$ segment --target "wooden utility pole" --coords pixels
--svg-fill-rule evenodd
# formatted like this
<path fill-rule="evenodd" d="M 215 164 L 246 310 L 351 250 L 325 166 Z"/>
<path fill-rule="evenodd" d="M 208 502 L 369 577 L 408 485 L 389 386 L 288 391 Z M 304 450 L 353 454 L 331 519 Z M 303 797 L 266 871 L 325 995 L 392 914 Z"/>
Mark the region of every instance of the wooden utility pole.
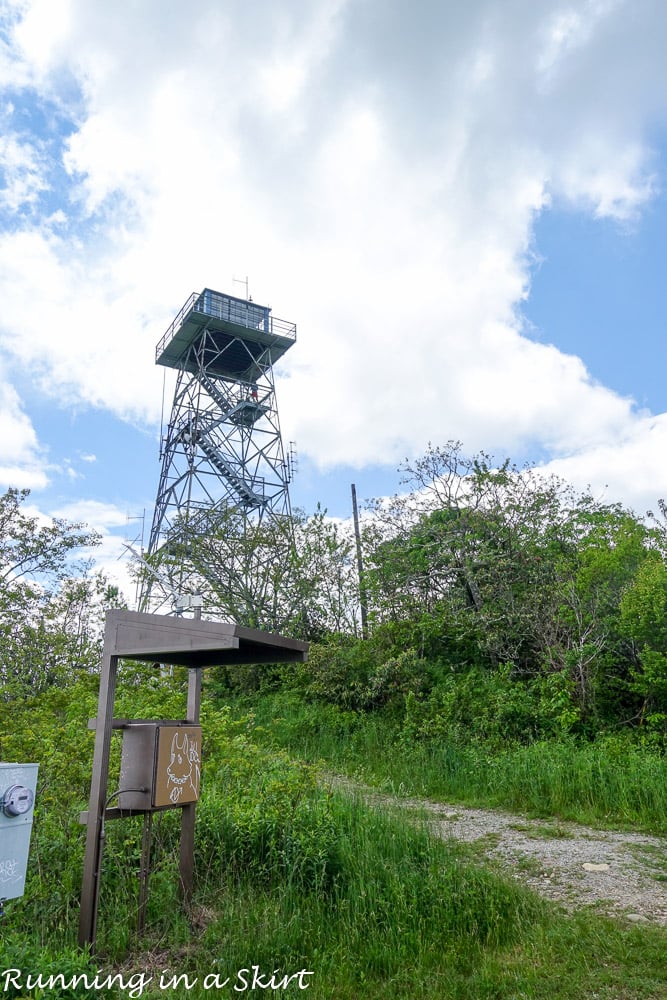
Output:
<path fill-rule="evenodd" d="M 367 597 L 365 585 L 360 531 L 359 524 L 356 490 L 355 484 L 351 484 L 352 504 L 356 546 L 359 586 L 362 639 L 368 638 L 367 613 Z"/>

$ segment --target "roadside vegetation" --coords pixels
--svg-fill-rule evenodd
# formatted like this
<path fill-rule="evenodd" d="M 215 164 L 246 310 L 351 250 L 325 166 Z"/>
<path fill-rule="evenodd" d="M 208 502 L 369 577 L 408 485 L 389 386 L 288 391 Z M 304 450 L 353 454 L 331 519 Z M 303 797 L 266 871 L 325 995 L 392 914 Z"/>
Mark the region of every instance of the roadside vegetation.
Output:
<path fill-rule="evenodd" d="M 313 975 L 301 980 L 313 998 L 382 998 L 576 998 L 596 992 L 599 997 L 659 998 L 667 985 L 664 957 L 667 934 L 661 927 L 629 927 L 585 912 L 569 918 L 519 885 L 478 863 L 470 850 L 437 840 L 407 819 L 389 816 L 347 796 L 327 792 L 318 781 L 316 769 L 277 750 L 258 747 L 256 726 L 205 700 L 203 797 L 198 808 L 196 846 L 197 890 L 190 916 L 183 915 L 177 899 L 178 829 L 176 812 L 162 813 L 155 832 L 147 930 L 141 939 L 135 933 L 141 825 L 138 819 L 108 824 L 97 956 L 89 959 L 76 946 L 83 839 L 77 820 L 87 794 L 92 739 L 84 724 L 96 704 L 93 678 L 82 678 L 65 691 L 49 691 L 14 706 L 10 735 L 6 710 L 2 714 L 2 756 L 42 761 L 26 895 L 8 904 L 0 939 L 0 970 L 21 969 L 23 975 L 111 974 L 124 976 L 125 989 L 104 990 L 104 996 L 128 996 L 128 984 L 144 976 L 141 996 L 165 996 L 159 985 L 187 975 L 170 994 L 198 997 L 244 993 L 257 965 L 262 982 L 305 970 Z M 185 698 L 184 679 L 175 677 L 168 692 L 131 664 L 122 680 L 118 708 L 171 717 Z M 18 991 L 9 982 L 8 997 L 88 996 L 87 989 Z M 297 979 L 280 994 L 304 995 Z"/>
<path fill-rule="evenodd" d="M 107 823 L 97 954 L 93 959 L 76 946 L 84 835 L 77 816 L 87 805 L 93 742 L 86 722 L 96 711 L 98 662 L 104 610 L 119 603 L 118 593 L 75 556 L 96 542 L 84 527 L 60 522 L 44 527 L 27 513 L 28 494 L 10 490 L 0 501 L 0 760 L 39 761 L 40 771 L 26 896 L 8 903 L 0 929 L 0 968 L 46 975 L 103 971 L 125 976 L 125 987 L 105 990 L 106 995 L 130 996 L 129 978 L 144 972 L 140 995 L 232 996 L 249 990 L 256 966 L 260 993 L 339 998 L 423 998 L 656 1000 L 667 992 L 666 929 L 607 920 L 587 910 L 569 916 L 479 861 L 470 849 L 437 840 L 407 817 L 387 815 L 348 795 L 327 790 L 319 776 L 323 767 L 397 793 L 500 806 L 537 815 L 667 834 L 667 532 L 663 503 L 650 518 L 573 493 L 565 484 L 479 456 L 468 458 L 453 444 L 430 452 L 405 473 L 406 494 L 371 504 L 362 518 L 363 595 L 368 615 L 368 635 L 361 634 L 355 537 L 323 512 L 293 520 L 299 553 L 274 581 L 263 580 L 260 602 L 235 603 L 234 616 L 244 624 L 278 628 L 312 641 L 309 662 L 300 666 L 215 668 L 206 672 L 203 705 L 203 792 L 196 816 L 196 899 L 186 915 L 177 898 L 179 816 L 172 810 L 155 817 L 147 932 L 136 938 L 137 874 L 141 845 L 141 819 Z M 178 669 L 168 678 L 125 660 L 120 671 L 116 713 L 137 718 L 179 718 L 184 712 L 186 678 Z M 6 997 L 87 996 L 86 989 L 18 988 L 8 983 Z M 297 590 L 283 606 L 276 596 L 288 580 Z M 159 987 L 173 976 L 189 976 L 177 987 Z M 112 786 L 118 768 L 119 743 L 112 753 Z M 214 551 L 216 525 L 211 523 L 207 552 Z"/>
<path fill-rule="evenodd" d="M 469 458 L 453 442 L 403 469 L 406 492 L 369 504 L 362 521 L 361 553 L 365 570 L 358 587 L 354 538 L 335 525 L 328 534 L 330 556 L 315 573 L 304 570 L 310 659 L 306 665 L 260 672 L 218 671 L 209 679 L 216 696 L 255 713 L 259 739 L 393 791 L 514 809 L 601 825 L 631 825 L 656 834 L 667 832 L 667 511 L 662 500 L 645 516 L 574 491 L 561 481 L 479 455 Z M 360 593 L 367 606 L 368 637 L 362 637 L 358 611 Z"/>
<path fill-rule="evenodd" d="M 237 712 L 252 710 L 257 724 L 254 739 L 263 745 L 287 748 L 292 754 L 393 794 L 417 796 L 475 806 L 499 807 L 536 816 L 555 817 L 604 828 L 629 828 L 667 837 L 667 761 L 662 751 L 642 747 L 623 736 L 611 735 L 589 742 L 568 737 L 527 743 L 511 742 L 504 745 L 473 739 L 415 739 L 410 717 L 403 721 L 377 713 L 370 717 L 304 700 L 301 694 L 289 691 L 236 698 L 234 703 Z"/>

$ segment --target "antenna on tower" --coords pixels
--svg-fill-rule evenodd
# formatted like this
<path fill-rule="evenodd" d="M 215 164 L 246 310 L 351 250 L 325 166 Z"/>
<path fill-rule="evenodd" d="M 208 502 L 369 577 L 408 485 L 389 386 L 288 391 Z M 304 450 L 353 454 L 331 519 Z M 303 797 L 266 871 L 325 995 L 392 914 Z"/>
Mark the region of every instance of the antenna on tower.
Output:
<path fill-rule="evenodd" d="M 134 543 L 139 542 L 141 553 L 143 556 L 144 548 L 145 522 L 146 518 L 146 509 L 144 508 L 141 514 L 135 515 L 126 514 L 126 525 L 129 525 L 131 521 L 141 521 L 141 529 L 139 534 L 130 541 Z"/>
<path fill-rule="evenodd" d="M 126 515 L 126 525 L 129 527 L 130 522 L 136 520 L 141 522 L 140 533 L 131 539 L 127 539 L 122 543 L 127 547 L 133 543 L 139 542 L 141 555 L 143 558 L 144 548 L 145 522 L 146 518 L 146 511 L 144 507 L 142 514 L 133 516 L 128 513 Z M 135 582 L 135 606 L 138 605 L 140 598 L 140 582 L 137 578 Z"/>
<path fill-rule="evenodd" d="M 245 291 L 245 300 L 252 301 L 249 295 L 249 283 L 248 274 L 244 278 L 240 278 L 232 277 L 232 282 L 244 285 Z"/>
<path fill-rule="evenodd" d="M 288 449 L 286 455 L 285 465 L 287 482 L 291 482 L 298 471 L 298 456 L 295 442 L 291 440 L 288 444 Z"/>
<path fill-rule="evenodd" d="M 173 613 L 180 616 L 186 610 L 193 610 L 195 618 L 200 617 L 203 599 L 200 595 L 189 595 L 177 593 L 167 577 L 159 573 L 131 544 L 124 542 L 123 545 L 153 578 L 157 580 L 166 593 L 172 597 Z"/>

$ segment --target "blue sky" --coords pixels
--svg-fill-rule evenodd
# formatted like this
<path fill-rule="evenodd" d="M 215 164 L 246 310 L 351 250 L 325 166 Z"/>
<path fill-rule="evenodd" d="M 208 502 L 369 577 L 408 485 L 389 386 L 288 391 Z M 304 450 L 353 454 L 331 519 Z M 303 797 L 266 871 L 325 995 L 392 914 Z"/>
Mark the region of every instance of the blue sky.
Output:
<path fill-rule="evenodd" d="M 632 396 L 640 407 L 663 413 L 667 408 L 667 285 L 665 281 L 665 262 L 667 258 L 667 199 L 663 193 L 656 197 L 629 228 L 608 220 L 597 220 L 578 212 L 550 210 L 544 213 L 535 226 L 535 247 L 544 261 L 534 269 L 529 298 L 522 311 L 535 328 L 535 336 L 549 339 L 563 351 L 579 355 L 594 378 L 622 395 Z M 661 149 L 660 184 L 664 185 L 665 148 Z"/>
<path fill-rule="evenodd" d="M 278 398 L 285 441 L 295 440 L 300 463 L 291 500 L 311 512 L 318 501 L 334 515 L 348 516 L 352 481 L 361 499 L 399 489 L 398 463 L 452 438 L 467 448 L 535 462 L 606 498 L 645 510 L 667 493 L 664 263 L 667 238 L 667 20 L 661 0 L 470 0 L 466 5 L 400 0 L 282 0 L 107 3 L 97 0 L 0 0 L 0 486 L 27 486 L 36 511 L 84 519 L 103 532 L 102 563 L 123 580 L 122 538 L 136 535 L 138 514 L 150 521 L 159 473 L 158 445 L 164 373 L 154 365 L 154 345 L 189 294 L 206 286 L 239 295 L 238 277 L 248 275 L 252 297 L 297 324 L 298 340 L 278 368 Z"/>

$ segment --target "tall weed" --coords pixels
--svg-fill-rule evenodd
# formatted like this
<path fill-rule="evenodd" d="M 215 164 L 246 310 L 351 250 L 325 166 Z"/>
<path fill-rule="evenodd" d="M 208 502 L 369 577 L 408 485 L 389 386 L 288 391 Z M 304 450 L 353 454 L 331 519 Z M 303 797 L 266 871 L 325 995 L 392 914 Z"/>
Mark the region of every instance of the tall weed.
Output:
<path fill-rule="evenodd" d="M 590 743 L 570 736 L 524 744 L 510 743 L 503 746 L 470 737 L 461 725 L 430 739 L 416 739 L 411 730 L 382 715 L 344 712 L 331 705 L 304 702 L 292 691 L 255 701 L 256 738 L 289 749 L 293 752 L 390 790 L 481 805 L 486 804 L 603 825 L 632 824 L 652 833 L 667 833 L 667 758 L 660 752 L 633 743 L 624 736 L 607 736 Z"/>

